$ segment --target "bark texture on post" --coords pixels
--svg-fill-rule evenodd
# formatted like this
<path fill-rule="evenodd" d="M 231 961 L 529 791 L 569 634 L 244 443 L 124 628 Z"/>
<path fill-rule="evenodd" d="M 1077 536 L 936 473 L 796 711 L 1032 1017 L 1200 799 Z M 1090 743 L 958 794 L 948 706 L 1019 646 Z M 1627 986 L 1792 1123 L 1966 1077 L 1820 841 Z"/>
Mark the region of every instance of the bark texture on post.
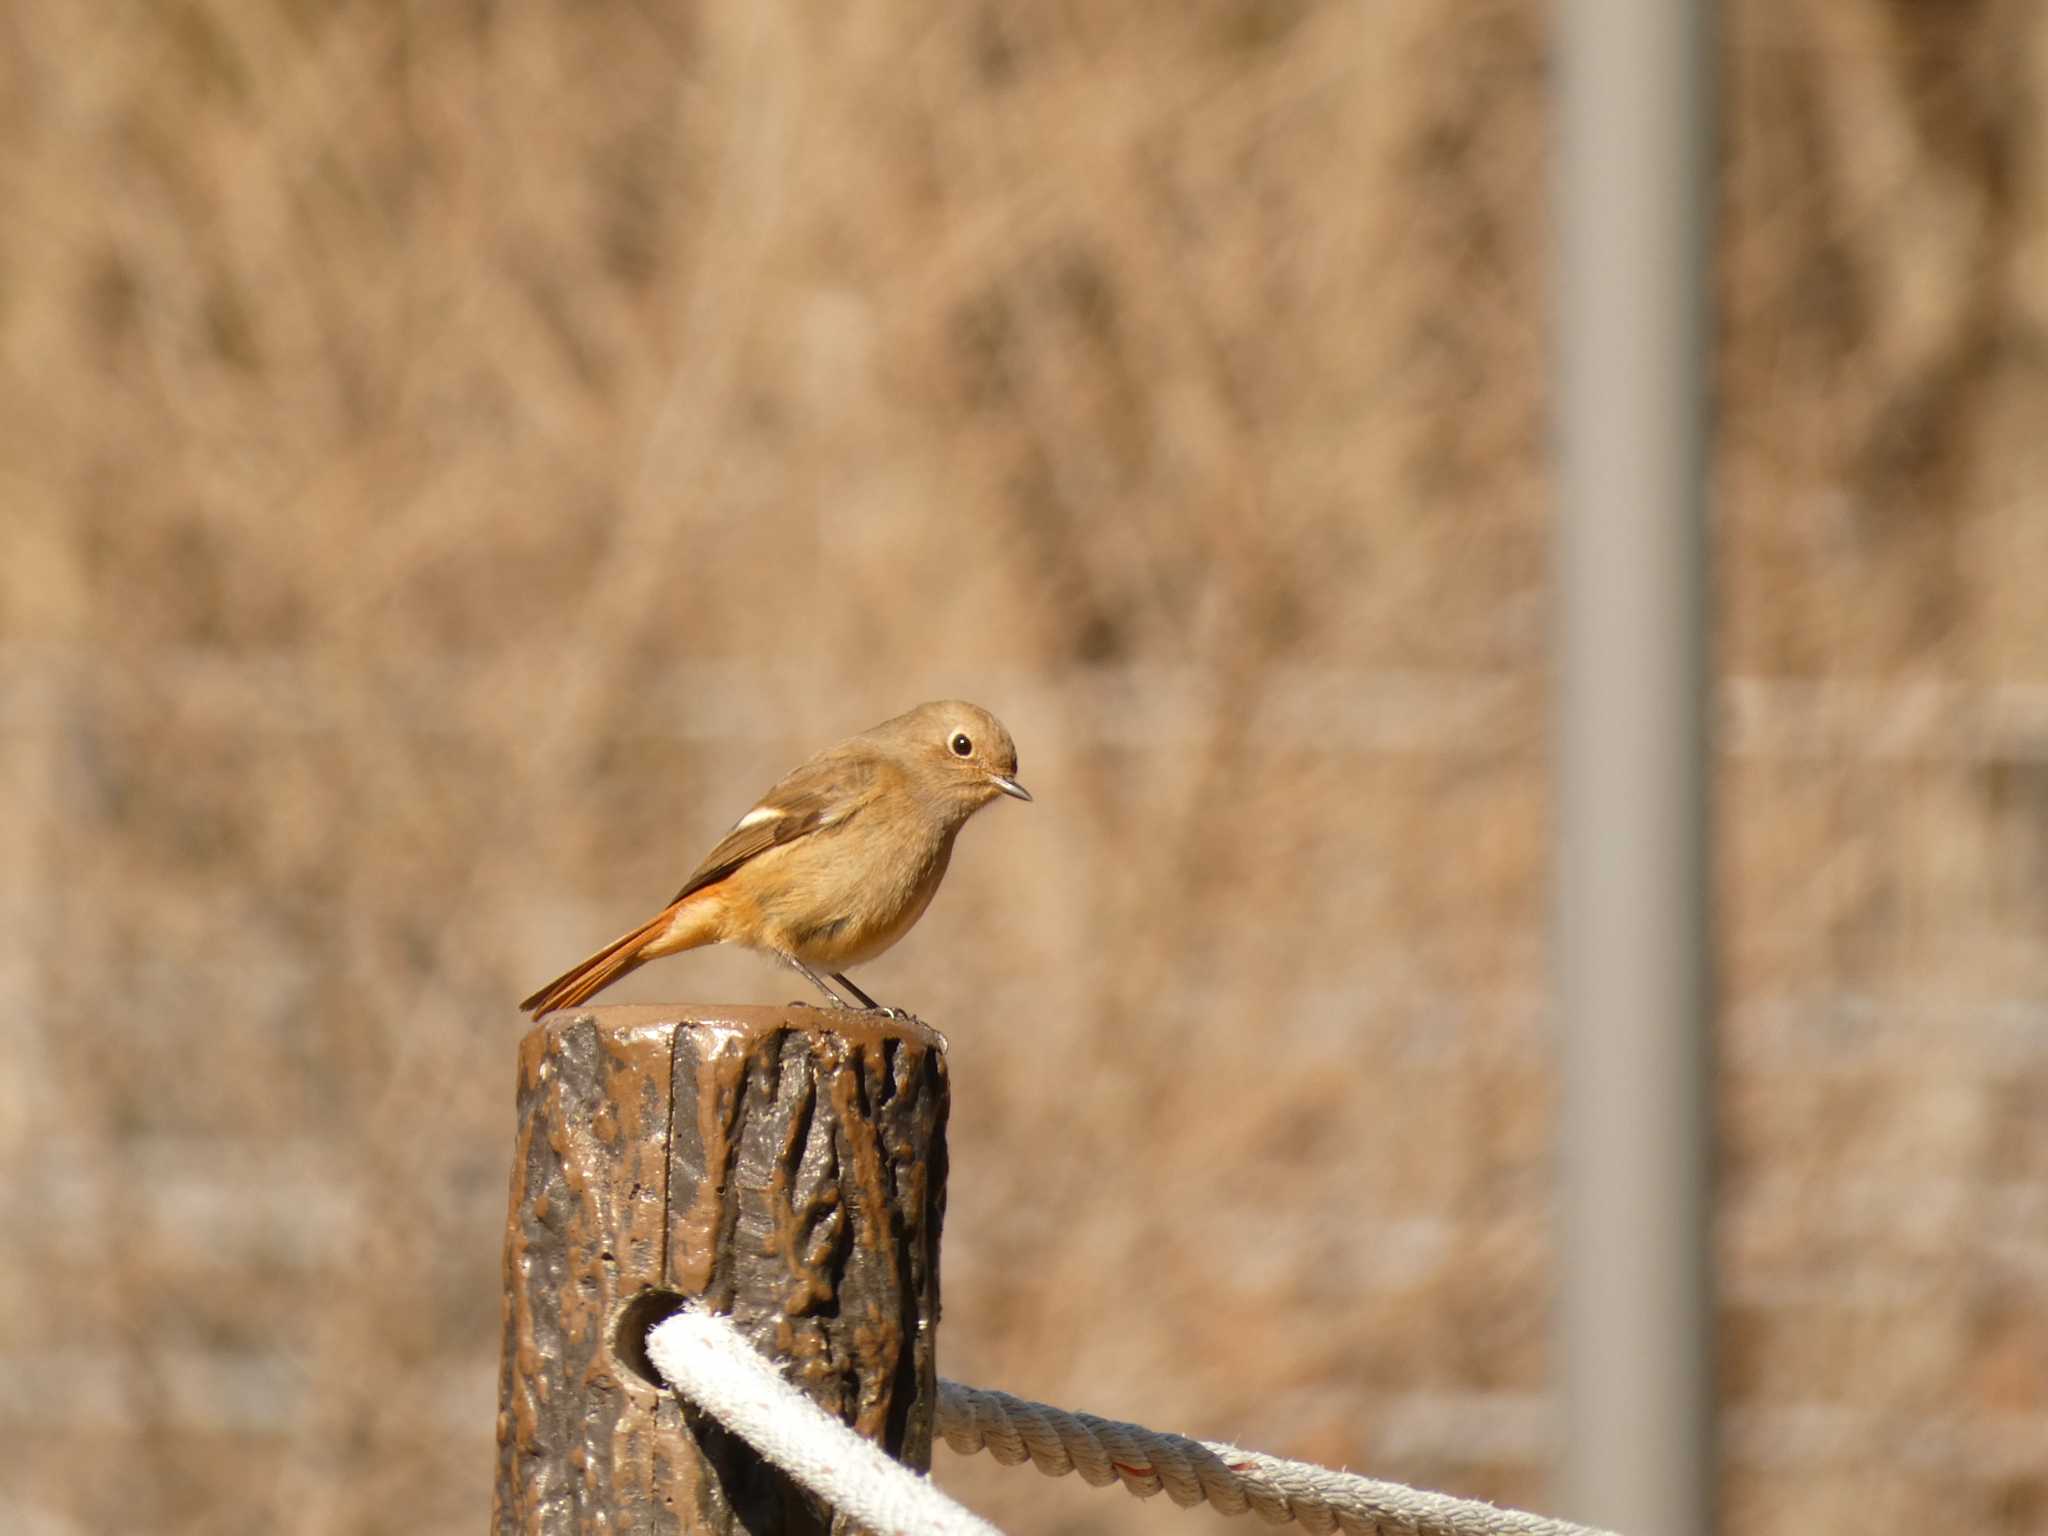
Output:
<path fill-rule="evenodd" d="M 644 1332 L 684 1298 L 705 1297 L 815 1400 L 908 1465 L 929 1468 L 936 1400 L 938 1248 L 945 1194 L 948 1088 L 941 1040 L 924 1026 L 799 1007 L 696 1010 L 614 1005 L 565 1011 L 538 1023 L 520 1045 L 517 1137 L 505 1249 L 504 1335 L 494 1533 L 667 1532 L 769 1535 L 830 1530 L 833 1516 L 709 1420 L 658 1387 L 644 1352 Z"/>

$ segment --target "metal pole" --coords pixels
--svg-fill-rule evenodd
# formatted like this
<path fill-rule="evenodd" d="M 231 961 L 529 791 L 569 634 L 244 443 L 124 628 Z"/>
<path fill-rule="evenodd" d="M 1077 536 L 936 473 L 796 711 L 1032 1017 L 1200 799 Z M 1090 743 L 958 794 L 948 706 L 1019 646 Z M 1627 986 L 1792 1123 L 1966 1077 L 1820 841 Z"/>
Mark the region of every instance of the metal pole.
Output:
<path fill-rule="evenodd" d="M 1713 69 L 1708 0 L 1560 0 L 1557 205 L 1559 698 L 1556 960 L 1564 1050 L 1562 1335 L 1567 1434 L 1562 1499 L 1570 1516 L 1638 1536 L 1704 1536 L 1712 1527 L 1714 1466 L 1711 1371 L 1707 681 L 1706 396 Z"/>

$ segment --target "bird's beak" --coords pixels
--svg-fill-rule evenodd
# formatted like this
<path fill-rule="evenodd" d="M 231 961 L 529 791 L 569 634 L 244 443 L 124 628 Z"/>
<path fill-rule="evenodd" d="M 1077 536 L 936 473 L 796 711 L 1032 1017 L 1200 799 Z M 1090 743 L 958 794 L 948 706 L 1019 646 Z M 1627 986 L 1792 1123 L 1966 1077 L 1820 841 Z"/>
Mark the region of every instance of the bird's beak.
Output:
<path fill-rule="evenodd" d="M 1003 793 L 1026 802 L 1031 802 L 1033 797 L 1028 790 L 1013 778 L 1000 774 L 991 773 L 988 778 Z"/>

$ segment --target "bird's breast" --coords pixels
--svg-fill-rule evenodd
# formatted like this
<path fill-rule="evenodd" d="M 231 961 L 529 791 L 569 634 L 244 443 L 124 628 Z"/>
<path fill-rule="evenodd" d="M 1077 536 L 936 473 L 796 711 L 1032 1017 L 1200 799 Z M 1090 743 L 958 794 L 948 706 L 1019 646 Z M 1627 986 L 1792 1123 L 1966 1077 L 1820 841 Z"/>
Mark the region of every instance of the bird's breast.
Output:
<path fill-rule="evenodd" d="M 898 819 L 856 819 L 815 839 L 815 859 L 789 859 L 786 888 L 764 906 L 782 947 L 812 966 L 839 971 L 877 956 L 895 944 L 923 915 L 945 874 L 954 840 L 950 831 L 931 832 Z"/>

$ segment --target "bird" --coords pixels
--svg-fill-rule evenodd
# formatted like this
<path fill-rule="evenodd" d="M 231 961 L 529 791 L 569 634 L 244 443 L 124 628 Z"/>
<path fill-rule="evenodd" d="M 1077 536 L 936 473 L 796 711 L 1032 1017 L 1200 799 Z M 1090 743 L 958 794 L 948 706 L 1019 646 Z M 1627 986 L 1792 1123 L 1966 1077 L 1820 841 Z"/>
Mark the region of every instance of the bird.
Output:
<path fill-rule="evenodd" d="M 963 700 L 925 702 L 813 756 L 777 783 L 738 819 L 659 913 L 584 959 L 525 999 L 519 1007 L 533 1016 L 578 1005 L 652 959 L 716 943 L 735 943 L 772 955 L 800 972 L 836 1007 L 904 1016 L 877 1003 L 845 973 L 893 947 L 923 915 L 947 871 L 957 834 L 975 812 L 999 798 L 1034 799 L 1017 778 L 1018 754 L 1008 730 L 987 710 Z"/>

